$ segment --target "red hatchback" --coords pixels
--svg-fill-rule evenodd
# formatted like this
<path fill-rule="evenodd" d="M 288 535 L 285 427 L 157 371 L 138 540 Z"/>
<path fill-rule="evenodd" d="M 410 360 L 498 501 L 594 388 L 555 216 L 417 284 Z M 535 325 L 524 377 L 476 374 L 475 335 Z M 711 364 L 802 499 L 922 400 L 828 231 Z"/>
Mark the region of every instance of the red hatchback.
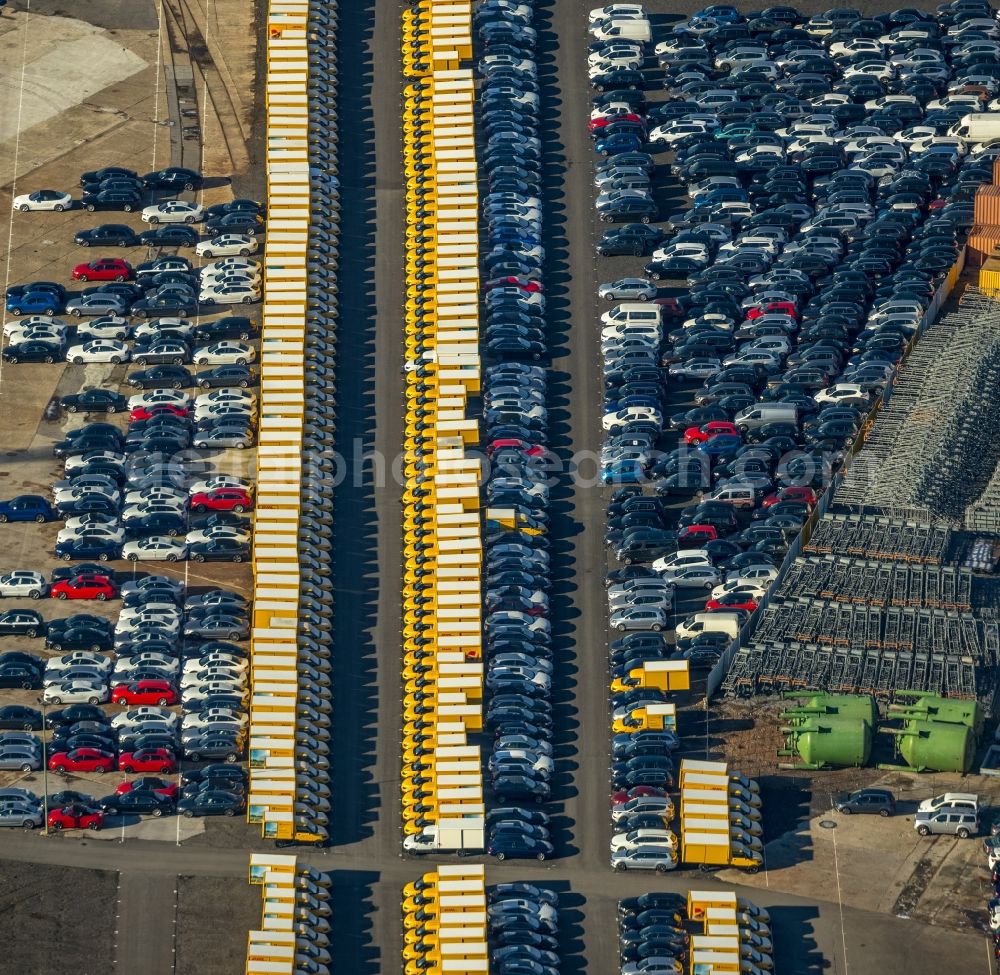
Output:
<path fill-rule="evenodd" d="M 636 113 L 630 112 L 604 116 L 592 119 L 588 123 L 588 129 L 590 133 L 598 132 L 610 124 L 623 121 L 639 123 L 645 125 L 645 118 Z"/>
<path fill-rule="evenodd" d="M 49 757 L 48 764 L 49 770 L 62 773 L 71 772 L 94 772 L 100 774 L 115 770 L 115 760 L 112 755 L 94 748 L 79 748 L 68 752 L 56 752 Z"/>
<path fill-rule="evenodd" d="M 83 281 L 121 281 L 130 280 L 134 275 L 133 268 L 124 260 L 117 258 L 103 258 L 75 266 L 72 272 L 72 279 Z"/>
<path fill-rule="evenodd" d="M 206 492 L 201 492 L 192 496 L 190 500 L 190 506 L 193 512 L 204 512 L 209 510 L 243 512 L 252 508 L 253 502 L 247 491 L 236 487 L 222 487 Z"/>
<path fill-rule="evenodd" d="M 112 702 L 125 706 L 140 705 L 148 705 L 169 706 L 177 703 L 177 692 L 169 682 L 164 680 L 148 679 L 117 685 L 112 689 L 111 696 Z"/>
<path fill-rule="evenodd" d="M 122 795 L 134 791 L 142 791 L 153 792 L 171 799 L 176 799 L 179 791 L 178 784 L 156 777 L 144 777 L 131 782 L 127 781 L 119 784 L 115 791 L 115 795 Z"/>
<path fill-rule="evenodd" d="M 695 426 L 687 428 L 684 433 L 684 441 L 688 444 L 701 444 L 718 435 L 732 435 L 742 437 L 741 431 L 730 421 L 711 421 L 699 427 Z"/>
<path fill-rule="evenodd" d="M 189 411 L 187 407 L 183 407 L 172 403 L 160 403 L 147 406 L 140 406 L 132 409 L 130 413 L 130 420 L 135 421 L 142 421 L 151 419 L 156 416 L 166 415 L 184 417 L 188 415 Z"/>
<path fill-rule="evenodd" d="M 790 486 L 763 498 L 762 507 L 770 507 L 780 502 L 787 501 L 803 502 L 809 505 L 814 505 L 818 497 L 812 488 L 805 486 Z"/>
<path fill-rule="evenodd" d="M 758 605 L 757 601 L 751 598 L 744 593 L 729 593 L 718 599 L 709 599 L 705 605 L 706 611 L 732 611 L 739 610 L 751 613 L 757 609 Z"/>
<path fill-rule="evenodd" d="M 486 448 L 486 452 L 488 456 L 492 456 L 495 451 L 503 449 L 513 449 L 518 450 L 527 456 L 543 456 L 545 453 L 545 448 L 539 445 L 531 444 L 523 440 L 514 438 L 504 438 L 492 441 Z"/>
<path fill-rule="evenodd" d="M 176 767 L 174 756 L 167 750 L 163 748 L 149 748 L 131 752 L 124 752 L 119 756 L 118 765 L 119 769 L 127 773 L 140 772 L 154 772 L 164 774 L 175 772 Z"/>
<path fill-rule="evenodd" d="M 668 795 L 667 791 L 659 787 L 639 785 L 627 790 L 620 790 L 613 793 L 611 799 L 612 805 L 620 805 L 634 798 L 641 797 L 647 797 L 662 798 Z"/>
<path fill-rule="evenodd" d="M 64 829 L 81 829 L 100 830 L 104 822 L 104 817 L 102 811 L 91 809 L 83 805 L 75 804 L 58 809 L 54 809 L 49 812 L 48 819 L 49 828 L 58 831 Z"/>
<path fill-rule="evenodd" d="M 764 306 L 760 306 L 749 309 L 746 315 L 746 319 L 751 321 L 766 314 L 784 314 L 793 318 L 797 318 L 797 308 L 793 303 L 785 301 L 773 301 Z"/>
<path fill-rule="evenodd" d="M 50 593 L 53 598 L 66 599 L 94 599 L 102 601 L 116 597 L 117 591 L 107 578 L 94 575 L 80 575 L 74 579 L 61 581 L 51 586 Z"/>
<path fill-rule="evenodd" d="M 718 537 L 718 531 L 713 525 L 688 525 L 679 532 L 677 542 L 678 549 L 693 548 L 701 548 L 706 542 L 715 541 Z"/>

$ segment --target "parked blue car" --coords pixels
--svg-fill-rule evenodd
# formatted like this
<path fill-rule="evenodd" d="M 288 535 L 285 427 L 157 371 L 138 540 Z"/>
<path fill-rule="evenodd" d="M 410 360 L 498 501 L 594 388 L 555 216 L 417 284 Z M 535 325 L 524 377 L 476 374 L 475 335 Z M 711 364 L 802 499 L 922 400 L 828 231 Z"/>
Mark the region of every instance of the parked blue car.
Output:
<path fill-rule="evenodd" d="M 43 291 L 29 292 L 19 295 L 12 295 L 7 298 L 6 307 L 7 312 L 13 316 L 28 315 L 54 315 L 61 314 L 64 310 L 64 300 L 54 293 Z"/>
<path fill-rule="evenodd" d="M 21 495 L 6 501 L 0 501 L 0 522 L 34 521 L 41 523 L 54 520 L 56 515 L 49 501 L 45 497 L 34 495 Z"/>

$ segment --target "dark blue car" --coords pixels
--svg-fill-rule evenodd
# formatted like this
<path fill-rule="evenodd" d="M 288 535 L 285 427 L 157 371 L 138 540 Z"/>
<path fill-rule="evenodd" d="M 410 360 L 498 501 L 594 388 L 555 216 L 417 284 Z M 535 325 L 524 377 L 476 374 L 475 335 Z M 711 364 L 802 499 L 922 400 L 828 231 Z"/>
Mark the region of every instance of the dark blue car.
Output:
<path fill-rule="evenodd" d="M 22 495 L 7 501 L 0 501 L 0 522 L 33 521 L 41 523 L 53 520 L 56 516 L 49 501 L 42 496 L 30 495 Z"/>
<path fill-rule="evenodd" d="M 743 445 L 741 436 L 729 434 L 718 434 L 700 445 L 698 449 L 701 453 L 716 457 L 723 456 L 734 456 Z"/>
<path fill-rule="evenodd" d="M 64 300 L 56 294 L 46 291 L 30 291 L 20 295 L 12 295 L 7 298 L 6 306 L 7 312 L 16 317 L 24 314 L 33 315 L 52 315 L 61 314 L 64 310 Z"/>

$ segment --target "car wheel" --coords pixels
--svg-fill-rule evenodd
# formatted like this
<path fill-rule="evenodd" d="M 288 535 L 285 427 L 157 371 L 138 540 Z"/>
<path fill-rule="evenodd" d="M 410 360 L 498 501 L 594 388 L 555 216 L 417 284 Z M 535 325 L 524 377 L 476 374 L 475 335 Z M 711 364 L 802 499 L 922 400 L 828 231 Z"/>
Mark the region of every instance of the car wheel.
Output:
<path fill-rule="evenodd" d="M 188 182 L 184 184 L 184 189 L 187 191 L 191 191 L 195 188 L 193 183 L 192 182 Z"/>
<path fill-rule="evenodd" d="M 922 836 L 927 836 L 930 832 L 929 828 L 925 825 L 919 825 L 917 829 L 918 834 Z"/>
<path fill-rule="evenodd" d="M 197 553 L 192 556 L 193 560 L 202 564 L 205 560 L 205 556 L 199 553 Z"/>
<path fill-rule="evenodd" d="M 96 205 L 92 203 L 85 204 L 85 207 L 88 212 L 96 212 Z M 84 246 L 89 246 L 89 244 L 85 243 Z"/>
<path fill-rule="evenodd" d="M 57 821 L 51 824 L 50 828 L 55 831 L 61 831 L 63 827 L 61 822 Z"/>
<path fill-rule="evenodd" d="M 660 864 L 655 867 L 657 873 L 661 874 L 665 874 L 667 872 L 667 868 L 665 864 Z"/>
<path fill-rule="evenodd" d="M 31 627 L 25 631 L 25 635 L 29 637 L 29 638 L 33 638 L 37 637 L 37 628 Z"/>
<path fill-rule="evenodd" d="M 120 247 L 125 247 L 130 246 L 130 242 L 125 240 L 122 240 L 118 242 Z"/>
<path fill-rule="evenodd" d="M 182 812 L 182 815 L 186 818 L 193 818 L 194 814 L 193 810 L 187 809 Z"/>
<path fill-rule="evenodd" d="M 88 825 L 88 829 L 92 831 L 99 831 L 101 827 L 101 823 L 95 820 Z M 103 771 L 102 769 L 98 771 Z"/>
<path fill-rule="evenodd" d="M 246 364 L 246 359 L 242 357 L 235 359 L 235 364 L 240 365 L 242 365 L 241 366 Z"/>
<path fill-rule="evenodd" d="M 41 596 L 41 592 L 38 590 L 31 590 L 28 594 L 30 598 L 35 599 L 39 599 Z"/>
<path fill-rule="evenodd" d="M 162 809 L 156 807 L 151 811 L 151 815 L 155 818 L 158 818 L 162 816 Z"/>
<path fill-rule="evenodd" d="M 839 810 L 842 814 L 847 815 L 851 815 L 853 811 L 850 807 L 846 806 L 843 809 Z"/>
<path fill-rule="evenodd" d="M 30 206 L 26 204 L 21 204 L 23 205 L 19 205 L 18 210 L 21 212 L 30 212 Z"/>
<path fill-rule="evenodd" d="M 19 308 L 15 308 L 10 310 L 10 314 L 15 317 L 19 317 L 21 314 L 21 312 Z"/>
<path fill-rule="evenodd" d="M 189 758 L 193 761 L 197 762 L 201 760 L 200 753 L 194 752 L 189 752 Z"/>
<path fill-rule="evenodd" d="M 627 868 L 626 864 L 621 861 L 615 863 L 614 868 L 615 872 L 624 872 Z"/>
<path fill-rule="evenodd" d="M 72 360 L 74 364 L 83 364 L 85 360 L 82 356 L 77 356 Z"/>
<path fill-rule="evenodd" d="M 194 219 L 193 215 L 189 215 L 184 217 L 184 223 L 189 225 L 193 223 Z"/>
<path fill-rule="evenodd" d="M 958 830 L 956 835 L 962 839 L 967 839 L 970 837 L 970 833 L 967 828 L 963 827 Z"/>
<path fill-rule="evenodd" d="M 890 814 L 890 813 L 888 809 L 882 809 L 879 813 L 880 817 L 887 818 Z"/>
<path fill-rule="evenodd" d="M 247 388 L 249 384 L 248 380 L 241 380 L 238 384 L 240 388 Z"/>
<path fill-rule="evenodd" d="M 36 825 L 32 820 L 26 820 L 21 824 L 24 829 L 29 831 L 35 829 Z"/>
<path fill-rule="evenodd" d="M 236 554 L 235 556 L 234 554 L 232 561 L 235 563 L 241 563 L 243 560 L 243 556 L 240 554 Z"/>
<path fill-rule="evenodd" d="M 662 625 L 657 623 L 652 625 L 651 628 L 654 632 L 658 632 L 662 630 Z"/>
<path fill-rule="evenodd" d="M 538 852 L 540 853 L 536 854 L 536 859 L 540 861 L 544 861 L 546 858 L 546 856 L 544 852 Z"/>
<path fill-rule="evenodd" d="M 250 253 L 250 249 L 243 247 L 245 248 L 240 248 L 239 252 L 238 252 L 240 256 L 248 256 Z M 207 255 L 210 256 L 212 255 Z"/>
<path fill-rule="evenodd" d="M 96 653 L 101 652 L 103 648 L 99 645 L 92 645 L 91 650 Z"/>
<path fill-rule="evenodd" d="M 179 381 L 174 383 L 173 384 L 172 388 L 176 390 L 179 390 L 183 388 L 183 384 Z"/>
<path fill-rule="evenodd" d="M 501 852 L 496 853 L 496 859 L 499 861 L 503 861 L 505 858 L 505 854 Z"/>
<path fill-rule="evenodd" d="M 227 808 L 224 813 L 225 816 L 229 817 L 233 817 L 235 814 L 235 810 L 231 808 Z"/>
<path fill-rule="evenodd" d="M 67 594 L 64 592 L 59 592 L 56 597 L 63 600 L 67 599 Z"/>
<path fill-rule="evenodd" d="M 159 223 L 160 222 L 158 217 L 156 216 L 151 216 L 148 222 L 153 225 L 155 225 Z"/>
<path fill-rule="evenodd" d="M 238 759 L 237 753 L 229 753 L 225 758 L 225 762 L 229 764 L 234 764 Z"/>
<path fill-rule="evenodd" d="M 247 446 L 246 442 L 242 441 L 238 441 L 235 445 L 236 449 L 240 449 L 241 450 L 246 448 Z"/>

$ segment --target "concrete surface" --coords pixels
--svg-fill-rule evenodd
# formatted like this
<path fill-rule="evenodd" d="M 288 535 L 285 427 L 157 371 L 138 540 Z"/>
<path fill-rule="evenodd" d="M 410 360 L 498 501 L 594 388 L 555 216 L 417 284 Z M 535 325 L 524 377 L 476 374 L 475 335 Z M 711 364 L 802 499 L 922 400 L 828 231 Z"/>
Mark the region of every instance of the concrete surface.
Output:
<path fill-rule="evenodd" d="M 145 975 L 175 975 L 178 889 L 176 877 L 163 876 L 151 877 L 140 871 L 123 871 L 119 875 L 115 922 L 114 971 L 121 973 L 141 972 Z"/>

